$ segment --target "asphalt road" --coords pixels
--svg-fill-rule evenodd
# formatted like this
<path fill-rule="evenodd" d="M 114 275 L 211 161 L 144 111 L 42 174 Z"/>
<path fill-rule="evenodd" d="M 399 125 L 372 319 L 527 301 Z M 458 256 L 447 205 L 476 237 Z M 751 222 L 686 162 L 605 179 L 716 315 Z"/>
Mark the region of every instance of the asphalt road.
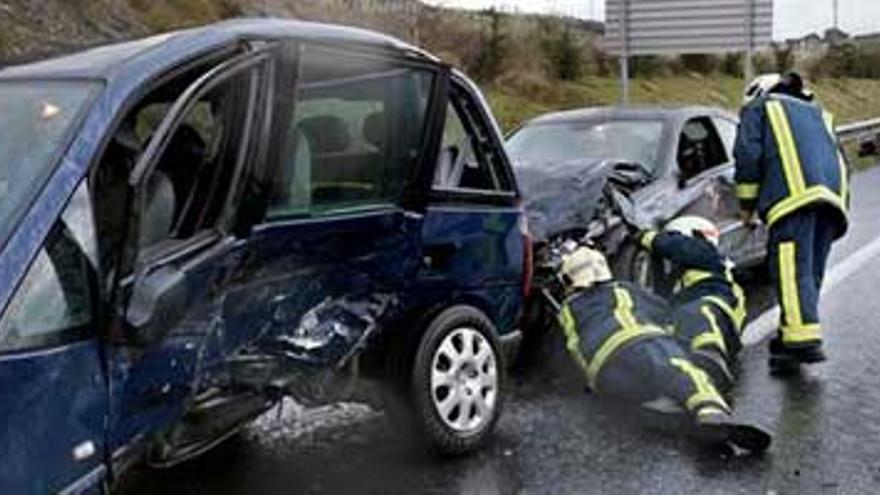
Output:
<path fill-rule="evenodd" d="M 880 256 L 871 244 L 880 234 L 880 168 L 854 177 L 851 233 L 833 251 L 831 267 L 855 258 L 861 259 L 824 295 L 822 307 L 829 362 L 813 367 L 801 377 L 782 380 L 768 376 L 765 342 L 744 350 L 735 397 L 737 413 L 770 429 L 775 435 L 774 445 L 763 457 L 727 458 L 682 439 L 651 430 L 583 391 L 550 341 L 553 365 L 543 365 L 511 377 L 511 394 L 491 445 L 481 453 L 461 459 L 439 459 L 431 456 L 379 414 L 354 404 L 307 411 L 292 405 L 264 417 L 239 437 L 200 459 L 168 471 L 139 470 L 128 476 L 120 492 L 130 495 L 148 493 L 220 494 L 357 493 L 410 494 L 613 493 L 880 493 L 880 307 L 878 293 Z M 757 286 L 748 288 L 753 318 L 771 305 L 768 289 Z"/>

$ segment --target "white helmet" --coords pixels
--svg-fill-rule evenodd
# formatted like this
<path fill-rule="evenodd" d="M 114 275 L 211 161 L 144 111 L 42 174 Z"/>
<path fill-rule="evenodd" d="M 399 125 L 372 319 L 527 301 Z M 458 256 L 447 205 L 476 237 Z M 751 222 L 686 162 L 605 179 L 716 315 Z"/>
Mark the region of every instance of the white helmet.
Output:
<path fill-rule="evenodd" d="M 602 253 L 594 249 L 585 247 L 581 247 L 568 255 L 564 256 L 561 269 L 563 275 L 567 277 L 569 285 L 573 288 L 587 289 L 600 282 L 613 280 L 613 276 L 606 260 Z"/>
<path fill-rule="evenodd" d="M 757 99 L 767 95 L 770 91 L 782 81 L 782 76 L 777 73 L 769 73 L 767 74 L 762 74 L 754 79 L 745 87 L 743 97 L 743 105 L 749 104 Z"/>
<path fill-rule="evenodd" d="M 708 241 L 716 247 L 719 245 L 720 232 L 716 225 L 710 220 L 697 216 L 682 216 L 671 221 L 665 226 L 665 230 L 671 232 L 677 232 L 689 237 L 694 237 L 698 236 Z"/>

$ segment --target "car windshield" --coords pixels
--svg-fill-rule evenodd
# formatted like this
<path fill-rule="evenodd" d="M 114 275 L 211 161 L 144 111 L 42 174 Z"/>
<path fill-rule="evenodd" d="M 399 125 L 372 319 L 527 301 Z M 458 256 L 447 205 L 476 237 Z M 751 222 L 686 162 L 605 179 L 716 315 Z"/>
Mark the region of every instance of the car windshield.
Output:
<path fill-rule="evenodd" d="M 11 82 L 0 82 L 0 246 L 5 243 L 13 227 L 52 171 L 55 163 L 66 146 L 71 129 L 89 98 L 95 83 L 70 81 L 58 82 L 15 81 Z"/>
<path fill-rule="evenodd" d="M 588 158 L 605 159 L 611 158 L 641 163 L 650 170 L 656 168 L 663 129 L 663 122 L 659 120 L 611 120 L 609 121 L 575 121 L 540 123 L 527 125 L 513 135 L 507 142 L 508 151 L 515 162 L 529 164 L 566 161 Z"/>

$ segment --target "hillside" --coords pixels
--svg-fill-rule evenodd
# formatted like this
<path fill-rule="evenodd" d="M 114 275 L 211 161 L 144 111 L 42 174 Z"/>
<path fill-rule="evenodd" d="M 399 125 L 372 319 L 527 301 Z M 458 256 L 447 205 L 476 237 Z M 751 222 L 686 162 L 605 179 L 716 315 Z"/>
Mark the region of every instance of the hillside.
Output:
<path fill-rule="evenodd" d="M 619 97 L 617 78 L 587 77 L 577 82 L 521 81 L 507 85 L 493 85 L 488 91 L 488 97 L 498 118 L 508 130 L 524 120 L 536 115 L 554 110 L 599 105 L 615 105 Z M 741 101 L 742 79 L 719 75 L 704 76 L 695 73 L 680 77 L 663 77 L 648 79 L 637 79 L 631 82 L 631 102 L 647 104 L 701 104 L 719 106 L 735 112 Z M 880 81 L 865 79 L 821 79 L 812 85 L 821 103 L 834 113 L 840 123 L 867 119 L 880 116 Z"/>
<path fill-rule="evenodd" d="M 386 32 L 427 48 L 480 80 L 503 126 L 509 130 L 535 114 L 558 109 L 617 103 L 616 64 L 596 50 L 594 42 L 602 27 L 593 23 L 544 16 L 470 12 L 425 6 L 416 0 L 39 0 L 0 0 L 0 65 L 76 50 L 83 47 L 241 16 L 269 15 L 356 25 Z M 671 63 L 655 77 L 635 79 L 632 88 L 632 103 L 702 103 L 737 109 L 742 81 L 715 71 L 709 75 L 686 71 Z M 818 96 L 843 122 L 880 116 L 880 80 L 822 78 L 816 86 Z"/>

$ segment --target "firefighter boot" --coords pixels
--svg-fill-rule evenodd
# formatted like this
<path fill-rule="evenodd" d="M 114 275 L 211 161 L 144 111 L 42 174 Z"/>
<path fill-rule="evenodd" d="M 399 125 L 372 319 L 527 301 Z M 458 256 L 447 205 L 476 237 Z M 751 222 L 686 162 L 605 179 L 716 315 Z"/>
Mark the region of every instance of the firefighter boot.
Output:
<path fill-rule="evenodd" d="M 771 373 L 777 375 L 789 375 L 798 373 L 800 369 L 800 364 L 812 364 L 825 361 L 826 357 L 822 349 L 822 342 L 818 340 L 795 345 L 783 343 L 781 333 L 778 333 L 769 343 L 770 358 L 769 363 Z"/>
<path fill-rule="evenodd" d="M 697 437 L 703 441 L 715 445 L 724 445 L 733 448 L 734 452 L 739 451 L 758 453 L 765 451 L 770 445 L 773 437 L 767 432 L 756 426 L 736 421 L 731 415 L 722 409 L 711 406 L 705 406 L 698 411 L 695 418 Z"/>

